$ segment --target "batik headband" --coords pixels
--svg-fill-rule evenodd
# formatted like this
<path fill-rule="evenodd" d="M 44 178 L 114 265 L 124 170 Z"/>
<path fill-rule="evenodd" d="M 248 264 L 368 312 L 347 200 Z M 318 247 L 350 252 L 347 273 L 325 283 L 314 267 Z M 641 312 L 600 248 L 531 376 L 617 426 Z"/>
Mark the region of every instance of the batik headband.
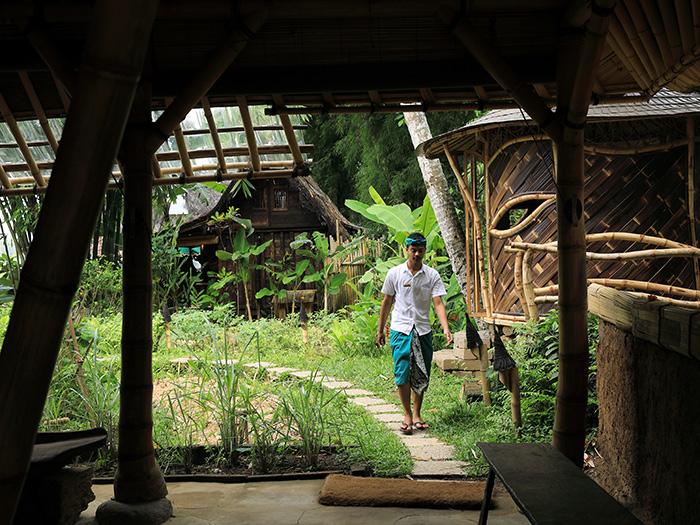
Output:
<path fill-rule="evenodd" d="M 410 246 L 423 247 L 427 245 L 427 240 L 424 238 L 421 239 L 407 238 L 406 243 L 407 246 Z"/>

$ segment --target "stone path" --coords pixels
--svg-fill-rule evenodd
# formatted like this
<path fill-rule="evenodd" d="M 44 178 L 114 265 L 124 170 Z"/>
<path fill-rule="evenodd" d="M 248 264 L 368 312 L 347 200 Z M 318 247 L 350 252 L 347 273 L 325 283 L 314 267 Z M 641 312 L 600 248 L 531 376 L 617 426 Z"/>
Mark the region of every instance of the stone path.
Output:
<path fill-rule="evenodd" d="M 415 431 L 410 435 L 403 434 L 398 430 L 403 419 L 403 410 L 400 406 L 389 404 L 369 391 L 355 387 L 351 382 L 341 381 L 324 375 L 321 379 L 324 387 L 331 389 L 343 391 L 348 397 L 350 402 L 354 403 L 368 411 L 374 418 L 383 423 L 401 439 L 408 449 L 414 461 L 414 468 L 411 476 L 416 479 L 452 479 L 456 480 L 465 478 L 462 468 L 466 466 L 465 462 L 454 460 L 454 448 L 441 442 L 438 438 L 431 436 L 429 430 Z M 263 368 L 273 377 L 278 377 L 286 373 L 296 378 L 305 379 L 311 377 L 312 372 L 285 367 L 279 367 L 267 362 L 243 364 L 250 369 Z"/>

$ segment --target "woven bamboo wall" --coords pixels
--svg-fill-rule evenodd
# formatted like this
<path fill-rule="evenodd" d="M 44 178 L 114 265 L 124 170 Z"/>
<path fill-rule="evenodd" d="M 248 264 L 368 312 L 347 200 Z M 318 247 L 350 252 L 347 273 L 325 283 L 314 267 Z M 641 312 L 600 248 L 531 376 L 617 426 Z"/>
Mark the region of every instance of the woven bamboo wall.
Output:
<path fill-rule="evenodd" d="M 631 155 L 608 155 L 590 154 L 586 156 L 586 200 L 584 206 L 587 233 L 622 231 L 665 237 L 682 243 L 691 244 L 687 214 L 686 159 L 687 148 L 681 147 L 669 151 Z M 489 169 L 490 206 L 493 214 L 509 199 L 517 195 L 541 192 L 555 193 L 552 152 L 549 142 L 525 142 L 507 147 L 492 163 Z M 521 232 L 506 239 L 491 238 L 490 248 L 493 267 L 493 286 L 494 312 L 504 314 L 523 313 L 515 289 L 513 273 L 516 256 L 503 250 L 507 244 L 518 241 L 541 243 L 556 241 L 556 208 L 553 204 L 541 212 L 537 220 Z M 666 258 L 654 260 L 624 262 L 592 261 L 588 264 L 588 277 L 630 279 L 695 288 L 692 263 L 688 258 Z M 534 287 L 542 287 L 557 284 L 557 258 L 550 254 L 536 254 L 533 263 Z M 617 241 L 605 243 L 590 243 L 588 251 L 609 253 L 643 249 L 647 246 Z M 548 309 L 540 304 L 540 312 Z"/>

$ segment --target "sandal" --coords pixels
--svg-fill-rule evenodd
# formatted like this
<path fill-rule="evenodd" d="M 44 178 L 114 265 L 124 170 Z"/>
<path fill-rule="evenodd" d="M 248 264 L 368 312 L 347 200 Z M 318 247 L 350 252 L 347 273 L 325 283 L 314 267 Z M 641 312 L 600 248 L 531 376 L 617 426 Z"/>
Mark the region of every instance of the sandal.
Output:
<path fill-rule="evenodd" d="M 413 427 L 414 425 L 417 430 L 425 430 L 429 429 L 429 425 L 426 423 L 422 421 L 416 421 L 418 422 L 414 422 Z"/>
<path fill-rule="evenodd" d="M 409 435 L 413 434 L 412 433 L 412 429 L 413 425 L 412 424 L 408 424 L 404 422 L 400 425 L 399 430 L 402 434 Z"/>

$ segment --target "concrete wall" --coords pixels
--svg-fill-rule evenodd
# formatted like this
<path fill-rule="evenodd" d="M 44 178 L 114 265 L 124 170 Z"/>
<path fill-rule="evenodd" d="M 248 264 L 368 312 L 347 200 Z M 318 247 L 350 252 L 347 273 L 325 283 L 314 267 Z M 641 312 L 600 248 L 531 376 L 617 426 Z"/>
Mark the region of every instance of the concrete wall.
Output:
<path fill-rule="evenodd" d="M 597 353 L 600 418 L 598 449 L 603 459 L 596 462 L 594 477 L 599 484 L 645 523 L 662 525 L 700 523 L 700 362 L 642 340 L 600 319 L 600 342 Z"/>

